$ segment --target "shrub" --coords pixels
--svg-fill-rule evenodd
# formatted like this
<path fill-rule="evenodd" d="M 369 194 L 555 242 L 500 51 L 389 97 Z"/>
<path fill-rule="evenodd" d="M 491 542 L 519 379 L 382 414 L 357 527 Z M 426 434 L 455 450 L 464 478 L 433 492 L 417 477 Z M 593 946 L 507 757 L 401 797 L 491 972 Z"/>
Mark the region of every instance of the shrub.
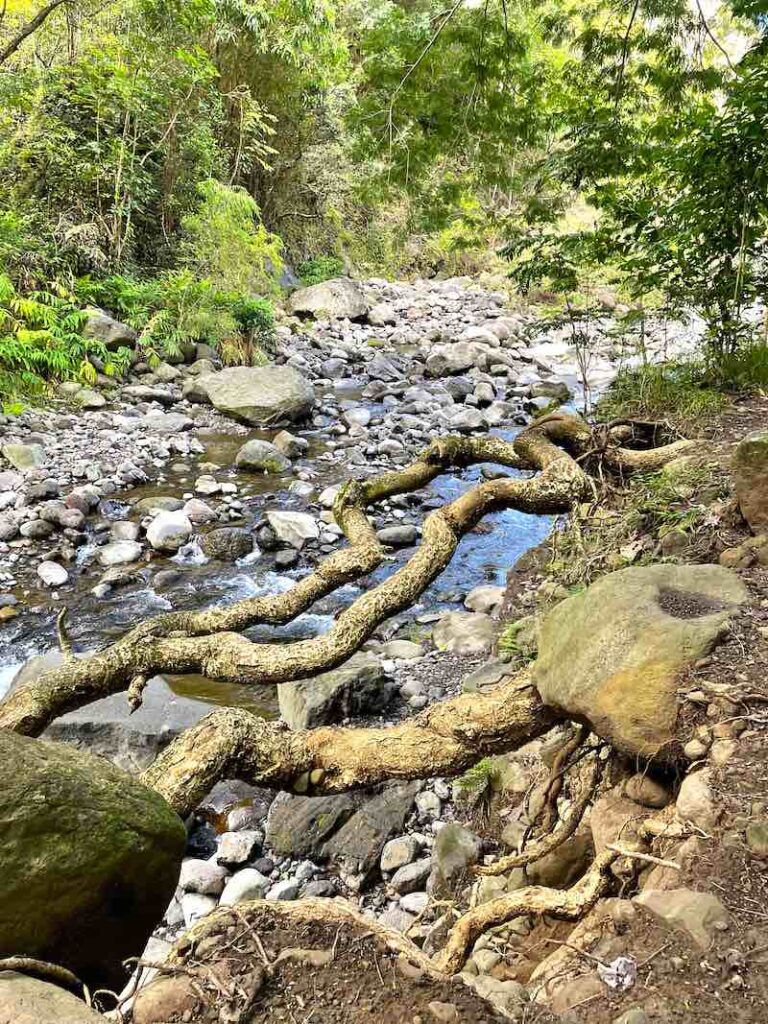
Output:
<path fill-rule="evenodd" d="M 339 257 L 331 255 L 324 255 L 305 261 L 298 266 L 297 272 L 302 285 L 309 286 L 343 275 L 344 271 L 344 263 Z"/>
<path fill-rule="evenodd" d="M 43 393 L 48 381 L 79 380 L 85 383 L 94 383 L 97 373 L 92 359 L 98 359 L 108 375 L 120 373 L 126 368 L 129 356 L 127 348 L 115 353 L 109 352 L 101 341 L 87 337 L 82 333 L 88 316 L 80 307 L 75 296 L 55 283 L 49 284 L 49 289 L 20 294 L 8 276 L 0 274 L 0 395 L 5 397 Z"/>

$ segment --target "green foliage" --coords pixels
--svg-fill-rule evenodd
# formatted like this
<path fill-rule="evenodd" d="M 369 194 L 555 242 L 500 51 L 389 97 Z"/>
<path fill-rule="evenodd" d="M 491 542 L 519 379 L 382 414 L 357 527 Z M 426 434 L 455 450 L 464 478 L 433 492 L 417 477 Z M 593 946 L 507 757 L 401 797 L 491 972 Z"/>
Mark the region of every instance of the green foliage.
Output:
<path fill-rule="evenodd" d="M 343 275 L 344 271 L 344 263 L 339 257 L 331 255 L 325 255 L 303 261 L 296 270 L 303 286 L 310 286 Z"/>
<path fill-rule="evenodd" d="M 670 420 L 683 431 L 694 433 L 715 413 L 722 409 L 725 401 L 702 362 L 678 362 L 621 370 L 607 394 L 598 404 L 598 414 L 601 419 L 632 418 L 651 420 Z"/>
<path fill-rule="evenodd" d="M 260 210 L 254 199 L 242 188 L 229 186 L 211 179 L 198 185 L 201 201 L 198 209 L 183 219 L 182 226 L 186 237 L 181 249 L 181 259 L 187 267 L 222 291 L 243 293 L 274 292 L 278 289 L 278 281 L 283 268 L 280 239 L 268 232 L 261 223 Z"/>
<path fill-rule="evenodd" d="M 612 508 L 603 498 L 593 504 L 580 506 L 566 520 L 563 529 L 554 533 L 552 539 L 552 556 L 546 571 L 565 587 L 584 586 L 604 574 L 634 564 L 648 564 L 673 557 L 682 550 L 688 549 L 688 560 L 707 559 L 711 556 L 720 518 L 711 514 L 709 504 L 725 497 L 725 484 L 719 480 L 713 464 L 694 462 L 684 458 L 657 473 L 636 475 L 618 496 Z"/>
<path fill-rule="evenodd" d="M 19 394 L 38 394 L 43 392 L 48 381 L 76 380 L 91 385 L 96 379 L 97 373 L 92 359 L 97 359 L 108 375 L 122 373 L 127 366 L 128 352 L 124 349 L 110 354 L 102 342 L 84 335 L 83 330 L 87 317 L 72 294 L 62 288 L 20 294 L 6 275 L 0 273 L 0 393 L 4 398 Z"/>
<path fill-rule="evenodd" d="M 231 360 L 236 352 L 254 349 L 253 360 L 263 361 L 263 351 L 272 348 L 274 319 L 271 306 L 267 300 L 251 298 L 217 288 L 210 279 L 197 279 L 189 269 L 163 273 L 158 277 L 143 281 L 116 275 L 102 280 L 82 279 L 77 284 L 77 296 L 86 303 L 105 307 L 139 332 L 139 344 L 151 361 L 167 356 L 178 357 L 191 345 L 201 341 L 228 353 Z"/>

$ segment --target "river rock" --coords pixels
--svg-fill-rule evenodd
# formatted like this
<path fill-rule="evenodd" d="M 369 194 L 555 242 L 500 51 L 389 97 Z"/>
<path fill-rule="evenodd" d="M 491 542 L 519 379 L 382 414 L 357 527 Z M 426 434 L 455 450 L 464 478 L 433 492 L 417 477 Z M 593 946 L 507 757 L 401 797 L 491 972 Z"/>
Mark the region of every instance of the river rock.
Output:
<path fill-rule="evenodd" d="M 482 844 L 478 837 L 469 830 L 455 823 L 449 823 L 440 830 L 436 837 L 431 856 L 431 867 L 427 888 L 429 892 L 438 896 L 446 896 L 451 892 L 452 888 L 466 873 L 470 867 L 478 862 L 482 851 Z"/>
<path fill-rule="evenodd" d="M 365 800 L 356 812 L 327 839 L 322 848 L 322 855 L 335 864 L 340 864 L 343 870 L 357 873 L 366 881 L 378 865 L 384 845 L 394 835 L 401 833 L 406 820 L 412 809 L 419 783 L 412 783 L 386 785 L 378 795 Z"/>
<path fill-rule="evenodd" d="M 221 894 L 224 888 L 229 873 L 223 867 L 210 861 L 197 858 L 186 858 L 182 864 L 178 886 L 186 892 L 193 892 L 205 895 L 217 896 Z"/>
<path fill-rule="evenodd" d="M 415 544 L 418 538 L 418 529 L 413 525 L 405 524 L 386 527 L 377 532 L 377 538 L 383 544 L 390 547 L 406 547 Z"/>
<path fill-rule="evenodd" d="M 440 619 L 433 629 L 432 640 L 438 650 L 459 654 L 475 654 L 490 650 L 495 642 L 496 634 L 496 625 L 489 615 L 477 613 L 456 611 L 449 612 Z"/>
<path fill-rule="evenodd" d="M 681 889 L 659 890 L 647 889 L 633 899 L 633 903 L 645 909 L 656 918 L 675 930 L 685 932 L 701 950 L 709 949 L 717 933 L 726 929 L 729 923 L 729 916 L 726 909 L 717 897 L 710 893 Z"/>
<path fill-rule="evenodd" d="M 307 415 L 315 403 L 314 391 L 310 383 L 293 367 L 268 365 L 261 367 L 231 367 L 216 373 L 201 376 L 185 383 L 184 393 L 187 397 L 187 385 L 191 383 L 217 410 L 237 420 L 256 426 L 265 426 L 284 420 L 297 420 Z"/>
<path fill-rule="evenodd" d="M 336 319 L 345 318 L 355 320 L 364 318 L 368 312 L 368 304 L 359 284 L 349 278 L 342 277 L 332 279 L 295 291 L 288 300 L 288 311 L 295 315 L 305 317 Z"/>
<path fill-rule="evenodd" d="M 710 652 L 739 605 L 749 600 L 747 590 L 735 574 L 717 565 L 658 565 L 628 568 L 606 575 L 583 592 L 561 602 L 546 616 L 539 634 L 539 656 L 533 668 L 533 680 L 544 701 L 592 724 L 596 732 L 629 755 L 669 759 L 676 756 L 677 685 L 681 670 Z"/>
<path fill-rule="evenodd" d="M 164 388 L 160 388 L 148 385 L 139 384 L 124 387 L 120 393 L 125 397 L 140 402 L 157 402 L 165 407 L 175 405 L 176 399 L 173 393 Z"/>
<path fill-rule="evenodd" d="M 263 899 L 271 884 L 270 879 L 254 868 L 244 868 L 231 877 L 225 886 L 220 899 L 220 906 L 232 906 L 252 900 Z"/>
<path fill-rule="evenodd" d="M 106 399 L 102 394 L 95 390 L 90 388 L 80 388 L 74 396 L 74 400 L 82 409 L 91 410 L 102 408 L 106 405 Z"/>
<path fill-rule="evenodd" d="M 288 471 L 291 465 L 290 460 L 279 451 L 277 447 L 269 442 L 257 439 L 252 439 L 245 443 L 236 454 L 235 463 L 238 468 L 247 471 L 256 471 L 271 474 L 279 474 Z"/>
<path fill-rule="evenodd" d="M 59 564 L 53 561 L 43 561 L 37 568 L 37 574 L 45 585 L 49 587 L 57 587 L 65 585 L 69 579 L 67 570 Z"/>
<path fill-rule="evenodd" d="M 196 525 L 216 521 L 218 517 L 213 508 L 201 499 L 191 498 L 184 503 L 183 508 L 184 513 L 192 523 Z"/>
<path fill-rule="evenodd" d="M 133 348 L 138 337 L 137 333 L 134 329 L 114 318 L 104 311 L 98 308 L 87 308 L 87 319 L 83 332 L 85 336 L 96 339 L 104 343 L 107 348 L 114 351 L 122 347 Z"/>
<path fill-rule="evenodd" d="M 250 554 L 253 550 L 253 537 L 247 529 L 238 527 L 222 527 L 210 531 L 201 538 L 200 545 L 205 555 L 209 558 L 224 561 L 234 562 Z"/>
<path fill-rule="evenodd" d="M 46 455 L 44 447 L 40 444 L 7 443 L 2 446 L 2 456 L 16 469 L 21 470 L 39 467 L 44 463 Z"/>
<path fill-rule="evenodd" d="M 379 302 L 370 308 L 367 315 L 367 322 L 373 326 L 382 326 L 395 324 L 397 320 L 397 315 L 393 306 L 385 302 Z"/>
<path fill-rule="evenodd" d="M 56 985 L 23 974 L 3 970 L 0 974 L 0 1024 L 104 1024 L 105 1018 L 91 1009 L 80 999 Z"/>
<path fill-rule="evenodd" d="M 137 561 L 142 553 L 142 545 L 136 541 L 126 540 L 120 540 L 108 543 L 99 549 L 98 558 L 99 564 L 107 567 L 131 563 Z"/>
<path fill-rule="evenodd" d="M 733 481 L 739 508 L 754 534 L 768 533 L 768 430 L 762 429 L 751 433 L 742 439 L 736 447 L 732 464 Z"/>
<path fill-rule="evenodd" d="M 266 518 L 274 533 L 281 542 L 300 551 L 306 542 L 319 539 L 320 530 L 317 521 L 310 515 L 306 513 L 282 510 L 274 510 L 266 513 Z"/>
<path fill-rule="evenodd" d="M 308 679 L 301 679 L 281 684 L 278 688 L 279 707 L 283 718 L 293 730 L 305 729 L 327 724 L 358 714 L 379 711 L 388 702 L 389 692 L 383 685 L 384 677 L 379 659 L 370 652 L 358 652 L 340 667 Z"/>
<path fill-rule="evenodd" d="M 687 775 L 681 784 L 676 803 L 676 813 L 679 819 L 684 822 L 688 821 L 706 832 L 710 832 L 714 827 L 718 818 L 718 814 L 714 801 L 711 783 L 712 776 L 710 769 L 706 768 Z"/>
<path fill-rule="evenodd" d="M 26 955 L 66 966 L 92 988 L 121 988 L 125 978 L 122 961 L 141 952 L 154 926 L 160 921 L 174 891 L 186 842 L 186 832 L 180 819 L 161 797 L 107 762 L 60 744 L 31 739 L 0 730 L 0 762 L 3 778 L 0 787 L 0 818 L 3 840 L 0 846 L 0 875 L 3 880 L 3 897 L 0 903 L 0 956 Z"/>
<path fill-rule="evenodd" d="M 156 550 L 166 552 L 175 552 L 188 541 L 193 531 L 192 525 L 188 517 L 181 511 L 162 511 L 154 518 L 147 529 L 147 538 L 152 547 Z"/>
<path fill-rule="evenodd" d="M 266 828 L 266 842 L 271 850 L 280 855 L 318 858 L 326 840 L 353 815 L 358 805 L 358 799 L 349 794 L 316 797 L 296 796 L 281 792 L 270 805 Z"/>
<path fill-rule="evenodd" d="M 305 439 L 297 436 L 286 430 L 281 430 L 274 437 L 272 443 L 282 455 L 289 459 L 299 458 L 306 453 L 309 447 L 309 442 Z"/>
<path fill-rule="evenodd" d="M 385 872 L 393 872 L 414 861 L 420 852 L 420 845 L 414 836 L 408 835 L 395 838 L 387 842 L 382 851 L 380 861 L 380 869 Z"/>
<path fill-rule="evenodd" d="M 494 615 L 501 606 L 504 596 L 504 587 L 482 585 L 474 588 L 466 595 L 464 602 L 465 607 L 471 611 Z"/>

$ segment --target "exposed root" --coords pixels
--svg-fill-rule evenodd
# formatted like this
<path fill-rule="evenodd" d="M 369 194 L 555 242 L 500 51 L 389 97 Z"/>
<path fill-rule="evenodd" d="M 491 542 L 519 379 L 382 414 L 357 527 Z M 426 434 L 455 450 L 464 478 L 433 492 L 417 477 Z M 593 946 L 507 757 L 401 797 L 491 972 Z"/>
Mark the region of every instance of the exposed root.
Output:
<path fill-rule="evenodd" d="M 588 872 L 568 891 L 536 886 L 527 887 L 489 901 L 463 915 L 451 929 L 445 946 L 434 958 L 435 965 L 446 974 L 453 974 L 461 970 L 475 942 L 488 929 L 504 924 L 518 917 L 530 915 L 541 916 L 545 915 L 564 920 L 577 920 L 592 908 L 600 896 L 606 892 L 611 884 L 610 866 L 618 855 L 608 850 L 597 858 Z"/>
<path fill-rule="evenodd" d="M 57 638 L 60 651 L 65 659 L 74 657 L 72 644 L 66 630 L 66 621 L 68 613 L 67 607 L 63 607 L 59 612 L 56 619 Z"/>
<path fill-rule="evenodd" d="M 250 913 L 267 912 L 272 916 L 290 922 L 337 922 L 360 928 L 382 940 L 387 947 L 433 978 L 456 975 L 463 968 L 477 939 L 487 930 L 522 916 L 550 916 L 565 920 L 577 920 L 586 914 L 611 884 L 610 865 L 617 855 L 608 851 L 600 856 L 579 882 L 567 890 L 530 886 L 484 904 L 462 915 L 450 930 L 446 945 L 431 958 L 404 935 L 374 919 L 365 916 L 343 900 L 308 898 L 290 902 L 253 901 L 234 908 L 220 908 L 187 931 L 171 952 L 168 963 L 171 970 L 205 939 L 247 919 Z"/>
<path fill-rule="evenodd" d="M 562 790 L 565 773 L 565 767 L 570 757 L 585 741 L 590 731 L 585 725 L 579 725 L 573 734 L 561 747 L 554 758 L 543 805 L 543 829 L 547 832 L 552 829 L 557 819 L 557 801 Z"/>
<path fill-rule="evenodd" d="M 490 865 L 478 866 L 474 869 L 476 873 L 484 875 L 499 875 L 518 867 L 524 867 L 542 858 L 557 848 L 574 834 L 593 799 L 603 771 L 603 762 L 596 756 L 578 799 L 572 804 L 567 817 L 558 829 L 551 831 L 540 840 L 519 854 L 513 854 L 502 858 Z"/>
<path fill-rule="evenodd" d="M 550 728 L 557 719 L 556 713 L 544 705 L 525 672 L 486 693 L 462 695 L 432 706 L 411 719 L 389 728 L 321 728 L 293 732 L 241 709 L 217 709 L 174 740 L 144 773 L 143 782 L 161 794 L 182 817 L 191 812 L 219 779 L 238 778 L 254 785 L 317 794 L 370 786 L 390 780 L 420 779 L 431 775 L 458 775 L 486 756 L 514 749 Z"/>
<path fill-rule="evenodd" d="M 21 973 L 49 982 L 64 988 L 81 998 L 85 990 L 85 986 L 75 974 L 60 965 L 25 956 L 15 956 L 0 959 L 0 972 L 5 971 Z"/>

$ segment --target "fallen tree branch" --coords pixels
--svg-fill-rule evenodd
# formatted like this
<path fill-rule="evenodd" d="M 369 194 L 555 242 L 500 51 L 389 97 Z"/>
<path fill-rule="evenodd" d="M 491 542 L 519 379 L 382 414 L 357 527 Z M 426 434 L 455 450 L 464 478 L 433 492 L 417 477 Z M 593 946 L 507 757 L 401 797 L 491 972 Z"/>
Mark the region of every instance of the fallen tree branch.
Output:
<path fill-rule="evenodd" d="M 628 850 L 615 844 L 607 844 L 605 849 L 615 852 L 618 856 L 636 860 L 673 869 L 677 871 L 681 871 L 681 866 L 675 862 L 649 854 L 638 851 Z"/>

